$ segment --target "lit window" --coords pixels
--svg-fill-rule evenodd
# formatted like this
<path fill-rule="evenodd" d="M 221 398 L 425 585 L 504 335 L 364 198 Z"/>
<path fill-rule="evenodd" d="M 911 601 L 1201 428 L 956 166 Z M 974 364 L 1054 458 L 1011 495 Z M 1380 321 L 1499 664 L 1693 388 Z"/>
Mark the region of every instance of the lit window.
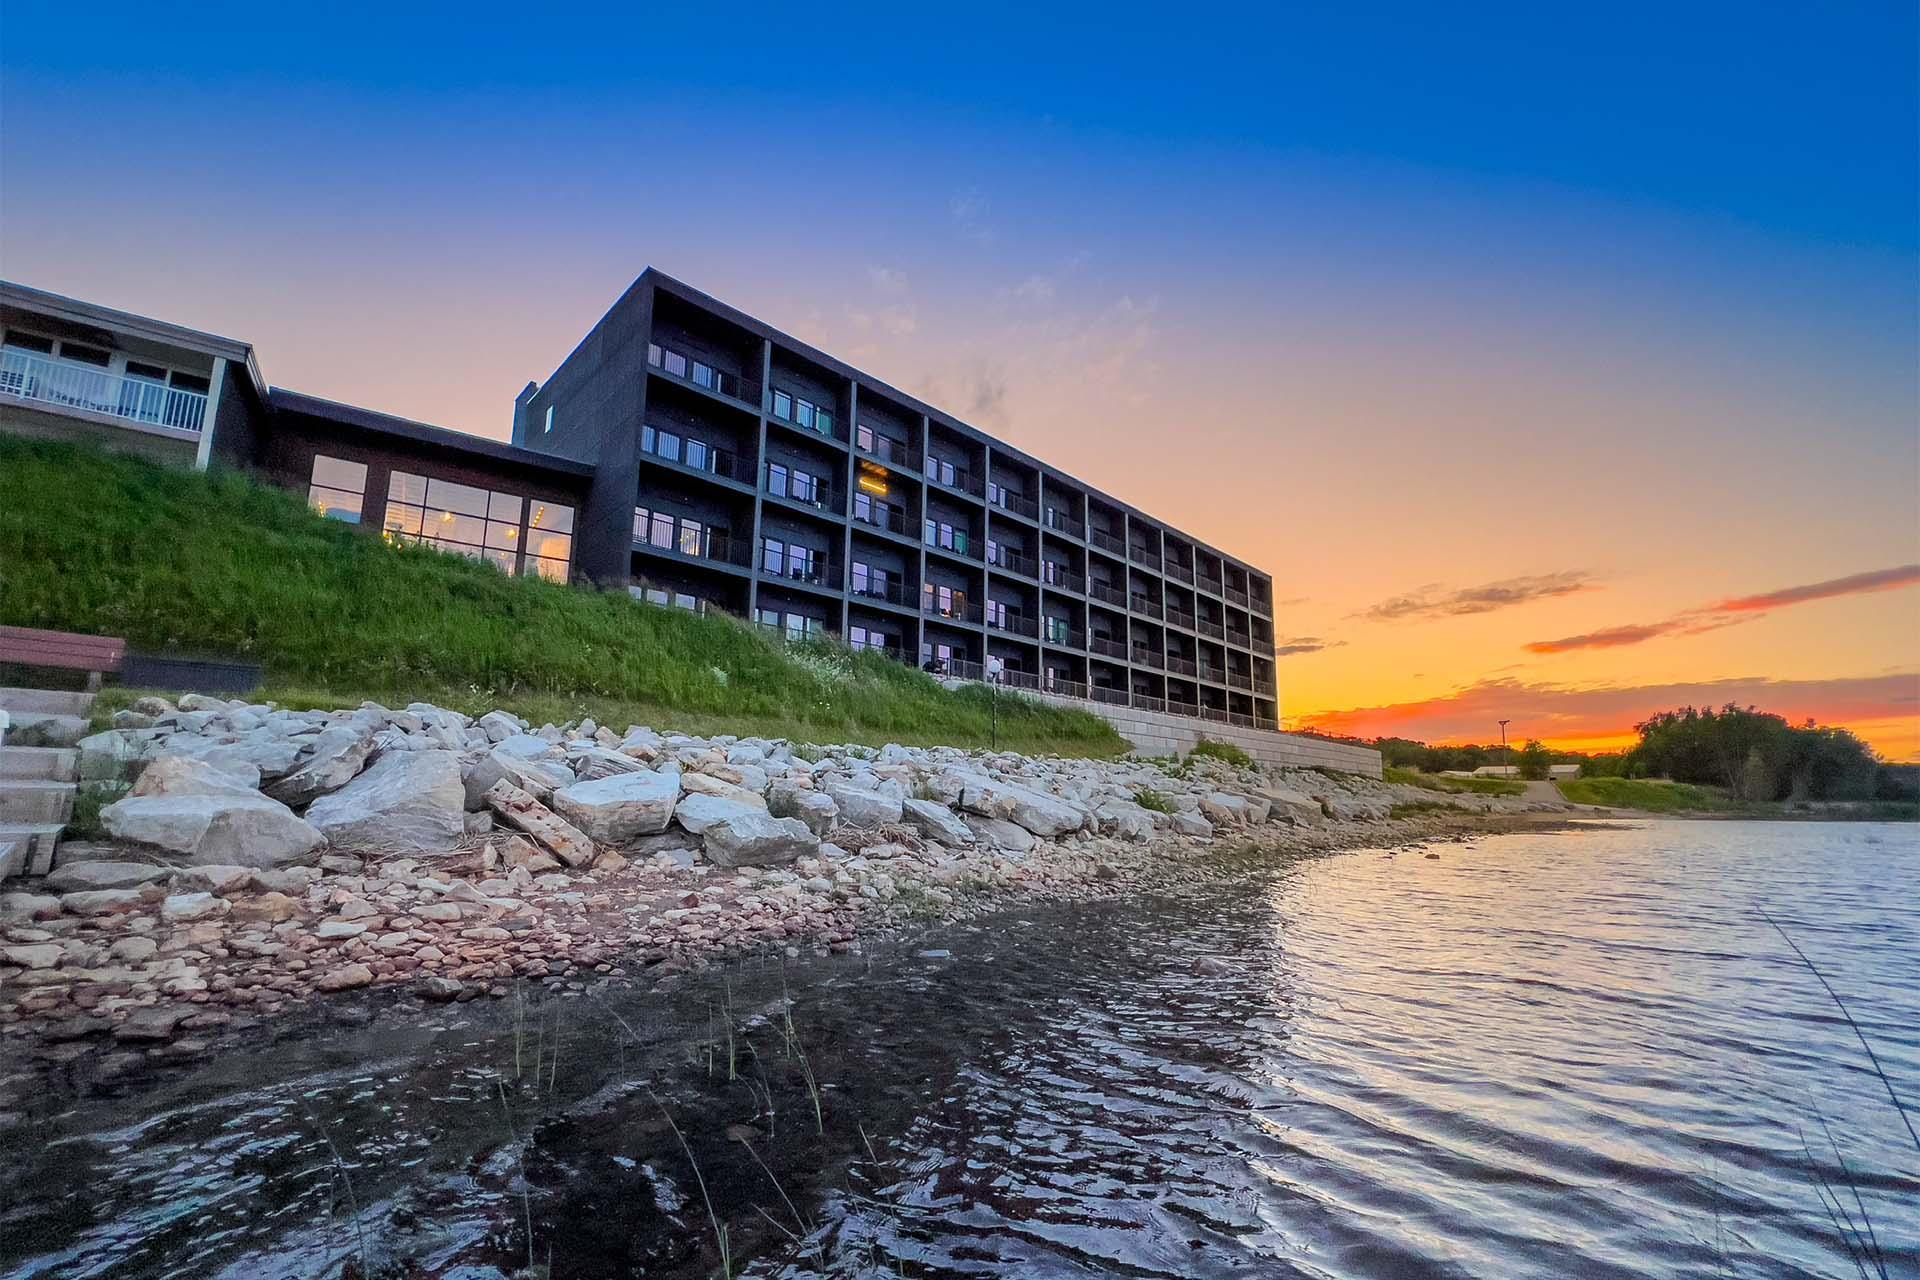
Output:
<path fill-rule="evenodd" d="M 553 430 L 555 411 L 553 405 L 548 405 L 545 410 L 543 422 L 543 433 L 549 433 Z"/>
<path fill-rule="evenodd" d="M 355 524 L 361 521 L 367 468 L 365 464 L 316 454 L 313 463 L 308 504 L 325 517 Z"/>

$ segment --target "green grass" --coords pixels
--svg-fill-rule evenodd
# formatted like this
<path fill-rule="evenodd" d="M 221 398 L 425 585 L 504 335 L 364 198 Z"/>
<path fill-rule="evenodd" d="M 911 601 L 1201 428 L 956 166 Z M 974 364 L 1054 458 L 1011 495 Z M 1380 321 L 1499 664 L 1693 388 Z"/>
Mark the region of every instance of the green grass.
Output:
<path fill-rule="evenodd" d="M 298 497 L 232 472 L 193 473 L 68 445 L 0 438 L 0 623 L 123 637 L 139 651 L 257 661 L 267 673 L 259 697 L 295 707 L 342 707 L 370 698 L 391 705 L 422 700 L 476 714 L 502 706 L 539 723 L 591 717 L 620 731 L 631 722 L 698 733 L 729 732 L 816 741 L 986 746 L 991 702 L 984 686 L 947 691 L 924 672 L 826 642 L 793 647 L 735 620 L 642 604 L 623 595 L 504 575 L 488 565 L 416 547 L 399 547 L 309 512 Z M 1088 712 L 1054 707 L 1002 691 L 998 699 L 998 743 L 1019 751 L 1104 756 L 1123 753 L 1127 745 L 1107 723 Z"/>
<path fill-rule="evenodd" d="M 1711 812 L 1731 811 L 1739 807 L 1722 796 L 1699 786 L 1655 780 L 1596 777 L 1562 780 L 1558 785 L 1564 797 L 1574 803 L 1633 809 L 1655 813 Z"/>
<path fill-rule="evenodd" d="M 1142 788 L 1135 793 L 1134 801 L 1139 807 L 1150 811 L 1169 814 L 1175 811 L 1170 799 L 1161 792 L 1148 788 Z"/>
<path fill-rule="evenodd" d="M 1433 791 L 1458 794 L 1465 793 L 1500 796 L 1517 796 L 1525 794 L 1525 784 L 1514 780 L 1486 777 L 1458 778 L 1426 773 L 1411 768 L 1391 767 L 1384 770 L 1385 782 L 1414 786 Z"/>
<path fill-rule="evenodd" d="M 1189 757 L 1204 757 L 1216 759 L 1239 768 L 1250 768 L 1254 766 L 1251 757 L 1242 749 L 1231 744 L 1208 739 L 1202 737 L 1189 752 Z"/>

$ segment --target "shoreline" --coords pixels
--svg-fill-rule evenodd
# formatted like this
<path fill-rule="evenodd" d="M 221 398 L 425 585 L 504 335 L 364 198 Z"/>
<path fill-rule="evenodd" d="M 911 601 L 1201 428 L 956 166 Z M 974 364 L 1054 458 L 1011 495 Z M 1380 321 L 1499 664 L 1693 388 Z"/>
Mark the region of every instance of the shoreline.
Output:
<path fill-rule="evenodd" d="M 495 904 L 484 909 L 489 921 L 415 919 L 428 939 L 408 954 L 315 971 L 348 939 L 318 938 L 314 928 L 292 943 L 257 942 L 266 918 L 277 916 L 282 938 L 304 928 L 287 893 L 230 886 L 229 909 L 176 927 L 166 949 L 177 952 L 152 982 L 110 969 L 14 971 L 0 991 L 1 1125 L 10 1127 L 94 1093 L 138 1091 L 243 1043 L 252 1048 L 388 1019 L 413 1025 L 436 1005 L 502 999 L 533 986 L 551 997 L 590 996 L 618 984 L 667 989 L 680 975 L 761 957 L 851 954 L 953 923 L 1035 905 L 1077 905 L 1152 893 L 1218 870 L 1230 859 L 1304 860 L 1371 848 L 1403 848 L 1511 832 L 1587 825 L 1564 814 L 1436 811 L 1379 820 L 1240 830 L 1211 841 L 1175 836 L 1130 845 L 1093 836 L 1042 844 L 1017 860 L 993 851 L 934 864 L 896 841 L 851 854 L 829 870 L 835 891 L 787 911 L 770 910 L 778 887 L 764 870 L 680 866 L 667 856 L 532 878 L 514 916 Z M 407 891 L 397 882 L 483 854 L 472 848 L 430 859 L 417 855 L 368 859 L 350 874 L 338 854 L 316 879 L 330 908 Z M 163 893 L 154 889 L 145 908 L 72 921 L 61 934 L 105 951 L 108 964 L 157 956 Z M 4 926 L 10 952 L 49 943 L 26 941 L 50 931 L 12 919 Z M 355 966 L 366 971 L 344 985 L 326 979 Z M 91 991 L 77 1002 L 72 994 L 81 974 Z"/>

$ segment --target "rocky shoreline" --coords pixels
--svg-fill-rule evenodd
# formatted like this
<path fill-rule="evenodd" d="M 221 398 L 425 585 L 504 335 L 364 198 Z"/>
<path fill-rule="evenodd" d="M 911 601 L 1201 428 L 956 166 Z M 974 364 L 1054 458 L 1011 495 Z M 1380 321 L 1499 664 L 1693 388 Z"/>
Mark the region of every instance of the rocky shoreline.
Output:
<path fill-rule="evenodd" d="M 150 699 L 81 745 L 87 774 L 136 780 L 102 815 L 115 843 L 65 847 L 61 868 L 41 882 L 13 882 L 0 897 L 0 1043 L 7 1047 L 0 1117 L 12 1116 L 50 1080 L 93 1085 L 207 1055 L 234 1037 L 388 999 L 395 1007 L 501 997 L 528 983 L 565 997 L 614 982 L 653 982 L 731 956 L 857 950 L 863 941 L 1029 902 L 1078 901 L 1146 891 L 1209 868 L 1225 853 L 1281 858 L 1420 841 L 1536 821 L 1550 806 L 1421 791 L 1343 775 L 1263 772 L 1197 756 L 1184 762 L 1055 760 L 941 749 L 830 747 L 570 725 L 534 729 L 498 712 L 477 721 L 427 705 L 321 713 L 190 698 L 177 707 Z M 369 999 L 350 1004 L 331 997 L 365 988 Z"/>

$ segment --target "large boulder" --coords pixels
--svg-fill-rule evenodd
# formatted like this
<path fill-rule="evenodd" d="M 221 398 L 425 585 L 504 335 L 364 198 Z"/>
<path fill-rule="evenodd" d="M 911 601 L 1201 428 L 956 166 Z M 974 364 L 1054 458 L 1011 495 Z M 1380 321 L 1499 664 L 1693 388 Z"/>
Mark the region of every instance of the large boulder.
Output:
<path fill-rule="evenodd" d="M 128 793 L 131 798 L 151 798 L 187 795 L 233 796 L 242 798 L 258 796 L 258 770 L 253 766 L 230 761 L 180 755 L 165 755 L 149 763 Z"/>
<path fill-rule="evenodd" d="M 832 828 L 839 814 L 839 805 L 827 794 L 783 779 L 772 783 L 767 796 L 767 810 L 775 816 L 797 818 L 816 835 L 825 836 Z"/>
<path fill-rule="evenodd" d="M 716 823 L 755 812 L 766 813 L 765 809 L 736 800 L 696 792 L 682 796 L 674 812 L 674 819 L 686 830 L 695 834 L 703 834 L 708 828 Z"/>
<path fill-rule="evenodd" d="M 762 866 L 789 863 L 800 857 L 818 854 L 820 840 L 799 819 L 776 817 L 764 811 L 748 810 L 711 824 L 704 831 L 705 850 L 709 860 L 721 867 Z"/>
<path fill-rule="evenodd" d="M 160 750 L 158 741 L 162 731 L 149 728 L 128 728 L 108 730 L 85 737 L 77 742 L 79 777 L 84 780 L 118 781 L 134 777 L 141 765 Z"/>
<path fill-rule="evenodd" d="M 995 851 L 1016 855 L 1021 855 L 1031 851 L 1037 843 L 1037 838 L 1027 828 L 1006 819 L 976 816 L 968 816 L 963 820 L 978 842 Z"/>
<path fill-rule="evenodd" d="M 830 787 L 828 793 L 838 806 L 840 819 L 847 824 L 855 826 L 872 826 L 898 824 L 902 818 L 902 801 L 894 795 L 864 788 L 848 783 L 836 783 Z"/>
<path fill-rule="evenodd" d="M 465 795 L 459 759 L 453 752 L 438 749 L 386 753 L 344 787 L 317 799 L 308 810 L 307 819 L 337 845 L 409 849 L 432 851 L 453 848 L 465 834 Z"/>
<path fill-rule="evenodd" d="M 642 769 L 620 772 L 576 784 L 553 793 L 552 809 L 596 841 L 619 845 L 640 836 L 662 833 L 670 823 L 679 793 L 678 777 Z M 609 752 L 630 766 L 638 763 L 629 758 Z"/>
<path fill-rule="evenodd" d="M 624 773 L 644 771 L 647 767 L 635 758 L 602 746 L 570 743 L 566 750 L 567 763 L 579 781 L 591 781 Z"/>
<path fill-rule="evenodd" d="M 903 820 L 922 835 L 948 845 L 962 846 L 973 844 L 975 838 L 971 829 L 948 807 L 933 801 L 909 797 L 901 803 Z"/>
<path fill-rule="evenodd" d="M 683 772 L 680 776 L 682 791 L 686 796 L 701 795 L 736 803 L 764 811 L 767 803 L 759 792 L 706 773 L 696 772 Z"/>
<path fill-rule="evenodd" d="M 144 884 L 167 879 L 171 873 L 169 868 L 146 863 L 98 860 L 62 864 L 43 878 L 42 885 L 53 892 L 62 893 L 107 889 L 135 888 Z"/>
<path fill-rule="evenodd" d="M 1156 826 L 1153 813 L 1140 805 L 1127 801 L 1109 800 L 1099 806 L 1095 815 L 1101 834 L 1136 843 L 1145 843 L 1155 836 Z"/>
<path fill-rule="evenodd" d="M 162 849 L 190 864 L 224 864 L 271 869 L 305 860 L 326 842 L 326 835 L 283 805 L 251 789 L 229 790 L 170 790 L 129 796 L 101 810 L 101 820 L 114 839 Z"/>
<path fill-rule="evenodd" d="M 527 792 L 513 786 L 511 782 L 502 779 L 491 788 L 485 798 L 486 804 L 504 824 L 525 834 L 568 866 L 579 867 L 591 863 L 598 852 L 589 837 Z"/>
<path fill-rule="evenodd" d="M 1084 811 L 1071 803 L 1035 789 L 985 778 L 967 785 L 961 798 L 961 807 L 978 815 L 1012 821 L 1037 836 L 1053 837 L 1079 830 L 1087 819 Z"/>
<path fill-rule="evenodd" d="M 268 795 L 291 806 L 308 805 L 321 796 L 337 790 L 351 782 L 364 768 L 373 749 L 375 739 L 372 731 L 364 726 L 343 724 L 328 727 L 310 739 L 310 754 L 299 766 L 265 788 Z"/>
<path fill-rule="evenodd" d="M 1259 793 L 1270 805 L 1270 815 L 1274 821 L 1284 821 L 1295 826 L 1317 826 L 1325 823 L 1327 815 L 1320 802 L 1303 792 L 1288 787 L 1270 787 Z"/>

